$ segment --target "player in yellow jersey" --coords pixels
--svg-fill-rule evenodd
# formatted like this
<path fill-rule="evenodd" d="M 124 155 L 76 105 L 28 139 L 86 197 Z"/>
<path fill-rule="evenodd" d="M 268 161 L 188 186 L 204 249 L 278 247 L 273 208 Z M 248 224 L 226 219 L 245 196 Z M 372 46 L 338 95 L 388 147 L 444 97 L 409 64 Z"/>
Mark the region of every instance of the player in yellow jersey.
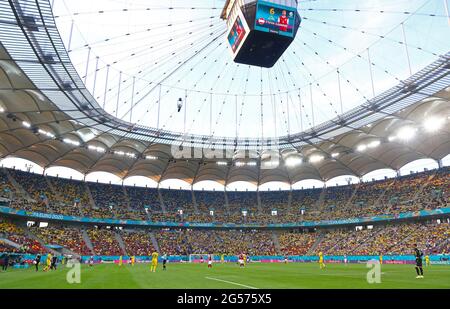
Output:
<path fill-rule="evenodd" d="M 224 262 L 224 254 L 221 255 L 221 261 L 220 259 L 222 265 Z"/>
<path fill-rule="evenodd" d="M 379 259 L 380 265 L 384 264 L 383 263 L 383 256 L 384 255 L 380 254 Z"/>
<path fill-rule="evenodd" d="M 119 266 L 122 266 L 123 262 L 123 258 L 121 255 L 119 258 Z"/>
<path fill-rule="evenodd" d="M 153 252 L 152 254 L 151 271 L 152 272 L 156 272 L 156 270 L 158 262 L 158 254 L 157 252 Z"/>
<path fill-rule="evenodd" d="M 135 256 L 131 256 L 131 265 L 134 266 L 135 262 Z"/>
<path fill-rule="evenodd" d="M 42 269 L 45 271 L 46 271 L 50 270 L 52 258 L 52 255 L 50 253 L 47 255 L 46 262 L 46 266 Z"/>
<path fill-rule="evenodd" d="M 248 255 L 244 254 L 243 255 L 244 266 L 246 266 L 247 262 L 247 256 Z"/>
<path fill-rule="evenodd" d="M 429 255 L 426 255 L 425 258 L 425 262 L 426 266 L 430 266 L 430 259 Z"/>
<path fill-rule="evenodd" d="M 319 252 L 319 265 L 320 269 L 324 269 L 326 267 L 324 261 L 323 253 L 321 252 Z"/>

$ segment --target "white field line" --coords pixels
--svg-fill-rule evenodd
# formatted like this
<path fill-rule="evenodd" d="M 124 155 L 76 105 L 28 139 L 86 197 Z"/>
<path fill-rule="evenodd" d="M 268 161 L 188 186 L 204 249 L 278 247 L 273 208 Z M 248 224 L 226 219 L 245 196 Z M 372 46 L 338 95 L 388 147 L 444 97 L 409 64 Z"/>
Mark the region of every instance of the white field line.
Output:
<path fill-rule="evenodd" d="M 209 277 L 205 277 L 206 279 L 218 281 L 227 283 L 240 286 L 245 287 L 251 289 L 258 289 L 258 288 L 242 284 L 230 281 L 220 279 Z"/>

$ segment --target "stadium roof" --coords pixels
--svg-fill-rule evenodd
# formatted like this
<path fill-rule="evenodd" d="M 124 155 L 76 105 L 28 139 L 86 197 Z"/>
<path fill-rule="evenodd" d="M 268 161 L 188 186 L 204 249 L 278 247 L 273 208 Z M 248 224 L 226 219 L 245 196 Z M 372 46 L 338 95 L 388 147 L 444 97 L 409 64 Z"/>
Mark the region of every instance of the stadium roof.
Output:
<path fill-rule="evenodd" d="M 133 124 L 105 112 L 88 90 L 74 67 L 57 30 L 48 1 L 39 0 L 29 5 L 25 14 L 20 8 L 21 1 L 15 2 L 13 9 L 7 2 L 0 3 L 0 153 L 2 157 L 15 156 L 30 160 L 45 168 L 56 166 L 70 167 L 85 174 L 96 171 L 109 172 L 123 178 L 134 176 L 147 176 L 158 182 L 168 179 L 180 179 L 192 184 L 205 180 L 211 180 L 226 184 L 236 181 L 247 181 L 260 185 L 274 180 L 291 184 L 306 179 L 328 180 L 341 175 L 353 175 L 359 177 L 377 169 L 390 168 L 396 170 L 408 163 L 421 158 L 441 159 L 450 153 L 450 53 L 444 55 L 406 80 L 359 106 L 326 122 L 301 132 L 270 139 L 248 138 L 234 138 L 180 133 Z M 193 148 L 192 157 L 178 158 L 179 145 Z M 224 159 L 212 158 L 200 149 L 223 153 Z M 274 150 L 280 154 L 280 165 L 270 159 L 276 158 Z M 430 134 L 430 129 L 438 129 Z"/>

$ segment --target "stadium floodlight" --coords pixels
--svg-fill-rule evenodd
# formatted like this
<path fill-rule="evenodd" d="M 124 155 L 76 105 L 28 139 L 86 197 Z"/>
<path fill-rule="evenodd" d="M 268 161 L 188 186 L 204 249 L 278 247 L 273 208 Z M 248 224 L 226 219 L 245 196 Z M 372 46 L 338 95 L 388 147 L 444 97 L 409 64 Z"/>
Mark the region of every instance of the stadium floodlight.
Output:
<path fill-rule="evenodd" d="M 432 133 L 436 132 L 440 129 L 441 129 L 445 122 L 445 119 L 440 117 L 430 117 L 426 119 L 425 119 L 423 123 L 423 126 L 426 132 Z"/>
<path fill-rule="evenodd" d="M 216 164 L 220 166 L 226 166 L 227 164 L 227 162 L 225 161 L 217 161 Z"/>
<path fill-rule="evenodd" d="M 80 146 L 80 143 L 77 141 L 72 140 L 68 138 L 63 139 L 63 142 L 75 146 Z"/>
<path fill-rule="evenodd" d="M 416 134 L 416 129 L 410 126 L 405 126 L 398 131 L 397 136 L 400 139 L 407 141 L 412 139 Z"/>
<path fill-rule="evenodd" d="M 368 144 L 367 145 L 368 148 L 376 148 L 382 143 L 378 140 L 375 140 L 373 141 Z"/>
<path fill-rule="evenodd" d="M 333 158 L 335 158 L 339 157 L 340 154 L 337 152 L 335 152 L 331 154 L 332 159 Z"/>
<path fill-rule="evenodd" d="M 367 149 L 367 145 L 363 144 L 361 144 L 357 146 L 357 150 L 358 152 L 362 152 L 366 150 Z"/>
<path fill-rule="evenodd" d="M 288 157 L 285 161 L 286 166 L 289 167 L 295 167 L 303 163 L 303 162 L 302 158 L 293 156 L 295 157 Z"/>
<path fill-rule="evenodd" d="M 235 166 L 240 167 L 244 166 L 247 164 L 245 162 L 241 161 L 237 161 L 236 163 L 235 161 Z"/>
<path fill-rule="evenodd" d="M 257 166 L 257 162 L 255 161 L 251 161 L 246 163 L 248 164 L 246 165 L 251 166 Z"/>
<path fill-rule="evenodd" d="M 150 155 L 146 155 L 145 159 L 146 158 L 148 160 L 156 160 L 159 158 L 156 156 Z"/>
<path fill-rule="evenodd" d="M 388 141 L 391 142 L 395 141 L 397 138 L 397 136 L 393 135 L 392 135 L 388 137 Z"/>
<path fill-rule="evenodd" d="M 31 124 L 30 123 L 26 121 L 22 121 L 22 125 L 27 128 L 30 128 L 31 126 Z"/>
<path fill-rule="evenodd" d="M 309 158 L 309 162 L 312 163 L 317 163 L 321 162 L 324 158 L 324 156 L 322 155 L 316 154 L 318 155 L 313 155 Z"/>
<path fill-rule="evenodd" d="M 5 110 L 1 105 L 0 107 L 0 113 L 6 112 L 5 111 Z"/>

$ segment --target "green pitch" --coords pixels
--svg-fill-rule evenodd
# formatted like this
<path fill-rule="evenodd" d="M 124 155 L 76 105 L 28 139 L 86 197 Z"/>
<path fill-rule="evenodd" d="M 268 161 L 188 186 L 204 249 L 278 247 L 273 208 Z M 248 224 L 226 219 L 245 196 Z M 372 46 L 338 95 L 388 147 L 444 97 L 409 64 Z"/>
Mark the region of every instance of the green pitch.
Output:
<path fill-rule="evenodd" d="M 165 272 L 160 264 L 156 273 L 150 273 L 148 264 L 138 264 L 133 267 L 129 265 L 120 266 L 109 264 L 97 265 L 91 268 L 83 265 L 81 269 L 81 284 L 68 284 L 65 278 L 69 269 L 61 267 L 56 271 L 46 273 L 42 271 L 36 272 L 31 268 L 26 270 L 9 270 L 5 272 L 0 272 L 0 289 L 9 288 L 91 288 L 95 289 L 110 288 L 178 288 L 185 289 L 206 288 L 219 289 L 242 288 L 368 288 L 450 288 L 450 266 L 435 265 L 424 268 L 425 274 L 425 279 L 415 279 L 416 274 L 413 265 L 382 265 L 381 284 L 369 284 L 366 280 L 367 269 L 364 264 L 345 265 L 339 264 L 327 264 L 326 270 L 320 270 L 316 263 L 267 264 L 254 263 L 241 270 L 236 264 L 215 264 L 212 269 L 208 269 L 206 264 L 169 264 Z"/>

